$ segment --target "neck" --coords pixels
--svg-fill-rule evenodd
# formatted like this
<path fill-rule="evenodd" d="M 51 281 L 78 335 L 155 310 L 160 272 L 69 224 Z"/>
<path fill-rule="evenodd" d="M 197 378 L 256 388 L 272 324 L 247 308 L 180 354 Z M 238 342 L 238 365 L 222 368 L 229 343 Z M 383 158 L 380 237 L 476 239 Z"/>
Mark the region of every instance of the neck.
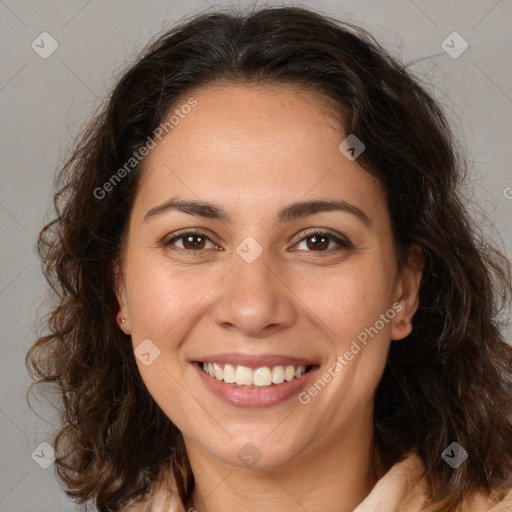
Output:
<path fill-rule="evenodd" d="M 321 510 L 325 512 L 348 512 L 354 510 L 369 493 L 377 481 L 385 472 L 374 438 L 372 417 L 365 416 L 345 433 L 315 441 L 314 446 L 285 464 L 268 469 L 240 468 L 225 463 L 203 452 L 191 441 L 186 442 L 195 483 L 191 498 L 185 510 L 225 512 L 235 510 L 278 512 L 297 510 Z"/>

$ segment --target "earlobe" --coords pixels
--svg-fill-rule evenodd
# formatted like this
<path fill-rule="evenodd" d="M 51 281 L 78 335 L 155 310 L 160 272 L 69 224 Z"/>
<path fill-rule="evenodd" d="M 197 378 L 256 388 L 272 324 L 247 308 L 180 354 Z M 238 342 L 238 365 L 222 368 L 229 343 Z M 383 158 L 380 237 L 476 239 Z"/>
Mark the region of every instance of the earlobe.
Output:
<path fill-rule="evenodd" d="M 119 310 L 116 316 L 117 323 L 122 331 L 126 334 L 131 334 L 131 325 L 129 313 L 127 305 L 126 288 L 122 271 L 118 263 L 115 263 L 113 271 L 116 297 L 119 305 Z"/>
<path fill-rule="evenodd" d="M 125 313 L 121 307 L 116 317 L 117 321 L 118 324 L 121 330 L 126 334 L 130 334 L 130 330 L 129 323 L 125 317 L 126 313 L 126 311 Z"/>
<path fill-rule="evenodd" d="M 412 324 L 406 320 L 402 320 L 394 323 L 392 330 L 391 337 L 392 340 L 400 340 L 406 338 L 412 331 Z"/>
<path fill-rule="evenodd" d="M 391 340 L 399 340 L 408 336 L 413 331 L 413 317 L 419 306 L 419 293 L 423 273 L 424 261 L 423 254 L 419 246 L 413 245 L 409 250 L 407 264 L 402 270 L 397 282 L 398 287 L 397 292 L 398 299 L 397 303 L 401 306 L 394 319 L 391 335 Z"/>

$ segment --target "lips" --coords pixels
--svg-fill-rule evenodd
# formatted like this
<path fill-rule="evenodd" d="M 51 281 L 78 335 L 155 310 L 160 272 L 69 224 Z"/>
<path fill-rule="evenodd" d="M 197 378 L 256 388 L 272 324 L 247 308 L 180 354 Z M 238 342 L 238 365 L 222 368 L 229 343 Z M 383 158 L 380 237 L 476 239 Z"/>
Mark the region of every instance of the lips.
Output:
<path fill-rule="evenodd" d="M 318 369 L 319 365 L 313 361 L 280 355 L 252 356 L 237 354 L 219 354 L 211 356 L 205 356 L 193 361 L 193 365 L 205 386 L 215 395 L 225 402 L 238 407 L 267 407 L 278 404 L 290 398 L 302 389 Z"/>

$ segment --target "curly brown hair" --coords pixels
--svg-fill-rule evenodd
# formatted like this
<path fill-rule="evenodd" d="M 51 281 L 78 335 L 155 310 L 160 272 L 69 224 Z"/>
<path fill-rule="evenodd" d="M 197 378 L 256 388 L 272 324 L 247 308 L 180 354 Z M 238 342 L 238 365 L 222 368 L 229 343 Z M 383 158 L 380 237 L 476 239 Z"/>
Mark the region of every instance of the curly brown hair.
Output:
<path fill-rule="evenodd" d="M 467 496 L 478 490 L 490 490 L 512 483 L 511 416 L 512 349 L 503 338 L 500 314 L 510 306 L 511 286 L 510 264 L 502 254 L 486 242 L 464 206 L 460 189 L 469 173 L 440 106 L 400 62 L 389 56 L 365 30 L 298 8 L 268 8 L 246 14 L 218 12 L 200 15 L 160 36 L 121 77 L 107 102 L 82 134 L 58 177 L 55 199 L 56 218 L 42 229 L 38 241 L 39 253 L 56 301 L 47 319 L 47 330 L 27 353 L 27 365 L 36 383 L 48 383 L 59 395 L 60 426 L 55 436 L 56 470 L 69 496 L 82 503 L 92 499 L 100 512 L 117 510 L 149 489 L 163 465 L 172 465 L 183 501 L 190 497 L 193 479 L 180 432 L 155 403 L 140 377 L 129 337 L 120 330 L 116 321 L 115 266 L 121 256 L 125 230 L 137 188 L 141 162 L 105 192 L 104 186 L 142 146 L 184 96 L 207 84 L 234 81 L 289 84 L 316 90 L 332 101 L 347 133 L 354 134 L 367 144 L 357 163 L 379 179 L 387 195 L 399 261 L 404 263 L 407 250 L 414 243 L 422 249 L 425 260 L 419 307 L 407 343 L 392 341 L 384 374 L 377 390 L 374 414 L 376 436 L 389 465 L 401 460 L 412 448 L 417 450 L 429 472 L 432 502 L 446 501 L 445 510 L 452 510 Z M 465 448 L 471 462 L 453 471 L 440 456 L 453 440 Z"/>

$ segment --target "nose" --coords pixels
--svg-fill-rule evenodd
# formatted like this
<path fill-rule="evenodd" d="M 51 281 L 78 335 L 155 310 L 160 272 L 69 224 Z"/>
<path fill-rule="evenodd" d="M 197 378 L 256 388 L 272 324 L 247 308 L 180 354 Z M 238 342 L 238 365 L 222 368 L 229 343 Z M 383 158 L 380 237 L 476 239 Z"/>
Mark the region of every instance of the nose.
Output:
<path fill-rule="evenodd" d="M 248 263 L 235 254 L 233 267 L 219 284 L 217 300 L 213 312 L 215 323 L 223 328 L 238 332 L 244 336 L 254 338 L 262 338 L 281 330 L 291 327 L 297 321 L 297 308 L 294 302 L 295 295 L 287 285 L 283 274 L 279 275 L 278 265 L 273 265 L 266 253 L 269 251 L 264 251 L 255 261 Z"/>

